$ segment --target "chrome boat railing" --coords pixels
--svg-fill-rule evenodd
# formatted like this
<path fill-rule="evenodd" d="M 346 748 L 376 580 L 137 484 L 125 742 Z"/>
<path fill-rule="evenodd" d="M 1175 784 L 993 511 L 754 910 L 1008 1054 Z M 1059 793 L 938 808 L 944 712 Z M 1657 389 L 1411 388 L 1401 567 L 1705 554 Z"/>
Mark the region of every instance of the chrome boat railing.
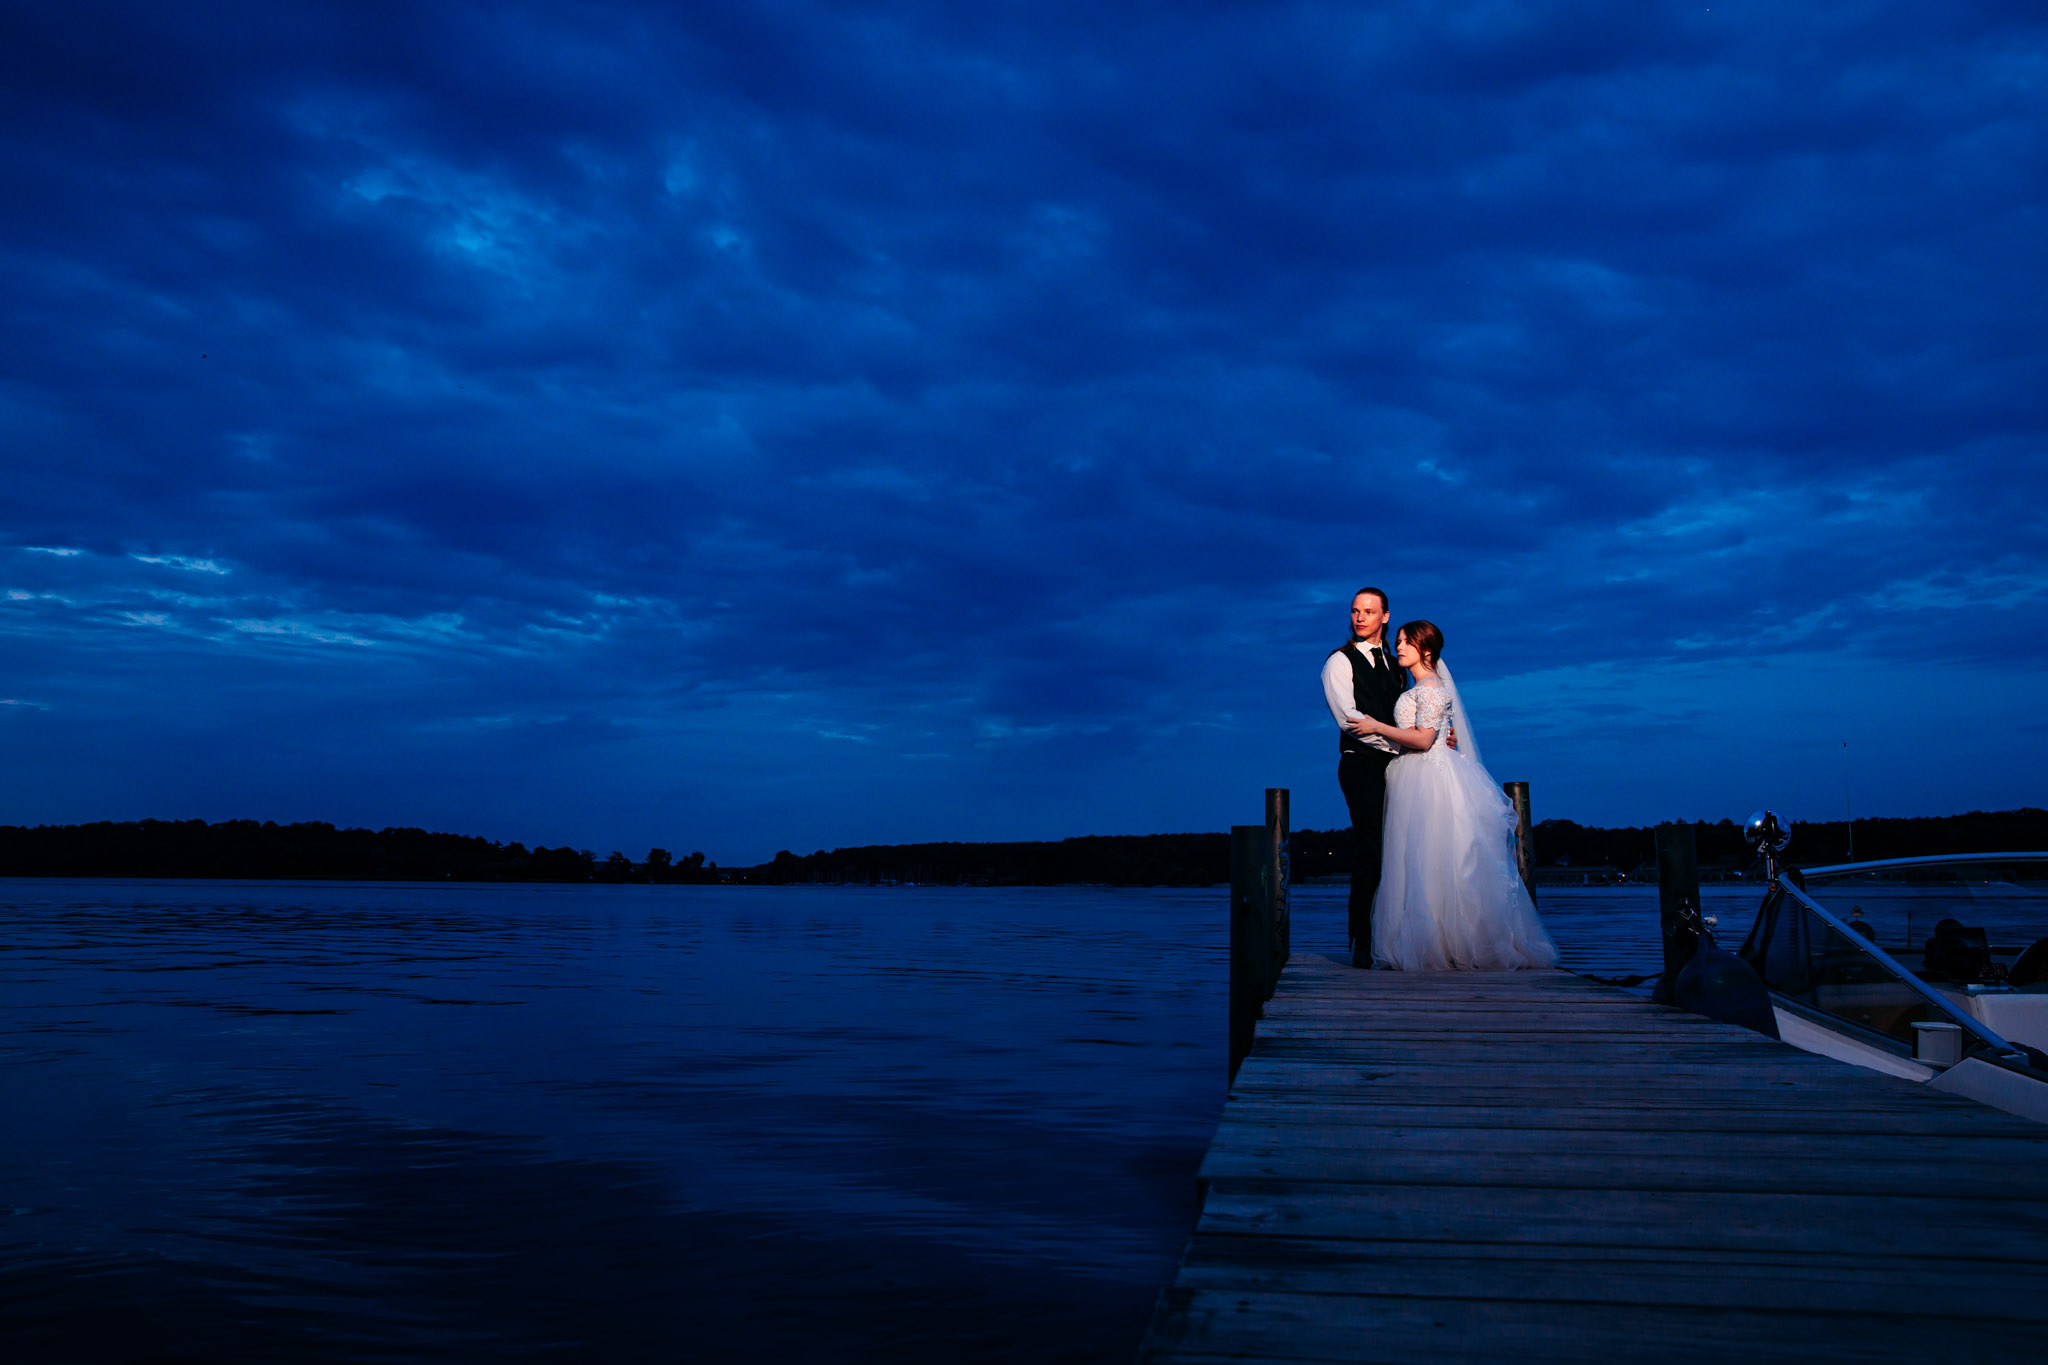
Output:
<path fill-rule="evenodd" d="M 2044 856 L 2040 851 L 2022 852 L 1929 855 L 1808 867 L 1800 870 L 1800 875 L 1805 879 L 1919 868 L 1992 864 L 2040 864 Z"/>

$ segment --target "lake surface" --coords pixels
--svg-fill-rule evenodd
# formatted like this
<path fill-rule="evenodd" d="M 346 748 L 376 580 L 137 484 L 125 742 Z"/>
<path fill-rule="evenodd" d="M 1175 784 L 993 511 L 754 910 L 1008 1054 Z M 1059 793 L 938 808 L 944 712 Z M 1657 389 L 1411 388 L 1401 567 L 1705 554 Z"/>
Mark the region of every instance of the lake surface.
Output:
<path fill-rule="evenodd" d="M 1129 1361 L 1195 1215 L 1193 1177 L 1224 1097 L 1227 894 L 1222 890 L 551 886 L 0 880 L 0 1357 L 14 1362 L 586 1360 Z M 1545 891 L 1542 910 L 1572 967 L 1608 974 L 1655 971 L 1659 956 L 1654 887 Z M 1296 890 L 1296 952 L 1342 951 L 1344 891 Z M 1707 888 L 1731 944 L 1748 928 L 1753 889 Z"/>

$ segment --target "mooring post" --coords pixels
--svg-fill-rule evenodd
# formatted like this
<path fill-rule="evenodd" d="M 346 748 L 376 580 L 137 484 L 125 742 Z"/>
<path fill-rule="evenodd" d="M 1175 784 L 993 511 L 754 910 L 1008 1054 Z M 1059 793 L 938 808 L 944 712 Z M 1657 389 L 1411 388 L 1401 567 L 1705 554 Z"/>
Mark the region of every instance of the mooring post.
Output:
<path fill-rule="evenodd" d="M 1289 849 L 1289 789 L 1270 789 L 1265 790 L 1266 814 L 1264 863 L 1269 868 L 1267 913 L 1271 929 L 1270 964 L 1265 996 L 1270 999 L 1291 952 L 1291 921 L 1289 895 L 1291 867 Z"/>
<path fill-rule="evenodd" d="M 1250 1050 L 1256 1021 L 1261 1017 L 1263 1001 L 1268 998 L 1272 939 L 1266 858 L 1269 848 L 1266 826 L 1232 826 L 1229 986 L 1229 1079 L 1233 1080 L 1242 1061 Z"/>
<path fill-rule="evenodd" d="M 1699 916 L 1700 900 L 1695 831 L 1690 821 L 1658 824 L 1655 833 L 1659 878 L 1659 899 L 1664 969 L 1652 997 L 1657 1003 L 1672 1004 L 1678 974 L 1697 952 L 1699 943 Z"/>
<path fill-rule="evenodd" d="M 1535 898 L 1533 832 L 1529 786 L 1526 781 L 1511 781 L 1501 784 L 1514 809 L 1516 824 L 1516 846 L 1518 871 L 1533 904 Z"/>

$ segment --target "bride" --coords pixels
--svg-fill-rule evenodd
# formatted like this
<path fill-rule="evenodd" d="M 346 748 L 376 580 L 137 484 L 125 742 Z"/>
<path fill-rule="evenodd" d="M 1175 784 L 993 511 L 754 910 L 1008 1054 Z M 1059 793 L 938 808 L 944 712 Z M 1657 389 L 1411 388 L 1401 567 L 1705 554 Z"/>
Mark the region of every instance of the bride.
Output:
<path fill-rule="evenodd" d="M 1421 619 L 1400 627 L 1395 657 L 1414 682 L 1395 702 L 1393 726 L 1366 716 L 1352 722 L 1354 734 L 1381 734 L 1408 750 L 1387 771 L 1383 872 L 1372 913 L 1371 951 L 1375 966 L 1409 970 L 1498 970 L 1555 966 L 1559 957 L 1520 879 L 1513 849 L 1515 811 L 1480 761 L 1472 730 L 1448 667 L 1441 662 L 1443 635 L 1436 625 Z M 1458 748 L 1443 743 L 1446 730 L 1455 730 Z"/>

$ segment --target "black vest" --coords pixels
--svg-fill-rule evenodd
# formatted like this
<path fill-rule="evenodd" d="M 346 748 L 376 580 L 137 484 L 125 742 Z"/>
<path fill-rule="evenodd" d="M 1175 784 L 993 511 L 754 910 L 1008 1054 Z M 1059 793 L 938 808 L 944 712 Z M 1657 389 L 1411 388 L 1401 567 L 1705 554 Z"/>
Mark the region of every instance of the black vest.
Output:
<path fill-rule="evenodd" d="M 1386 651 L 1388 667 L 1384 675 L 1374 668 L 1369 657 L 1355 642 L 1331 653 L 1346 653 L 1352 665 L 1354 706 L 1362 713 L 1389 725 L 1394 724 L 1394 703 L 1404 689 L 1405 674 L 1393 661 L 1390 650 Z M 1363 750 L 1382 752 L 1346 730 L 1339 730 L 1340 754 Z"/>

